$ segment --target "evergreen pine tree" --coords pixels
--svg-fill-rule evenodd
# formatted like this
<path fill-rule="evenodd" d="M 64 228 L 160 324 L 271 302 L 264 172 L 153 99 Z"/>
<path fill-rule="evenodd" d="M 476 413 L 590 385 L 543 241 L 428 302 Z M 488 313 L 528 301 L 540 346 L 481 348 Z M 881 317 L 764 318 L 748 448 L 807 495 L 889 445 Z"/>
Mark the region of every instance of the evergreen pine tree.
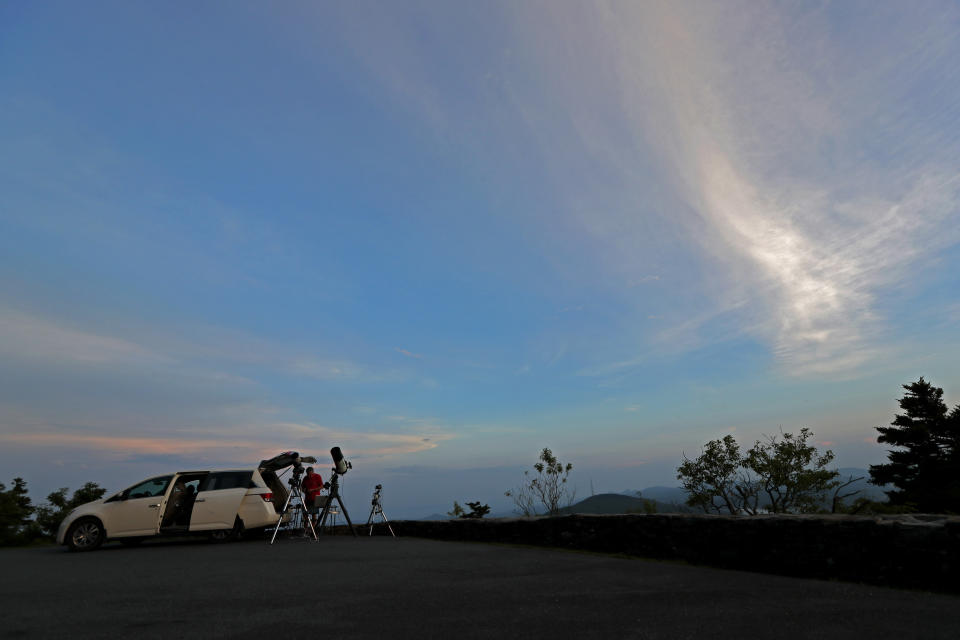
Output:
<path fill-rule="evenodd" d="M 932 385 L 921 377 L 917 382 L 902 386 L 906 392 L 899 402 L 903 413 L 897 415 L 889 427 L 876 427 L 879 433 L 878 442 L 900 448 L 888 452 L 888 463 L 870 466 L 871 483 L 878 485 L 892 484 L 896 489 L 886 492 L 891 504 L 910 506 L 922 512 L 960 512 L 960 478 L 957 474 L 960 463 L 960 405 L 948 414 L 948 409 L 943 400 L 943 390 Z"/>
<path fill-rule="evenodd" d="M 28 541 L 31 516 L 35 509 L 28 494 L 26 482 L 18 476 L 10 489 L 6 489 L 4 484 L 0 482 L 0 545 L 18 544 Z"/>

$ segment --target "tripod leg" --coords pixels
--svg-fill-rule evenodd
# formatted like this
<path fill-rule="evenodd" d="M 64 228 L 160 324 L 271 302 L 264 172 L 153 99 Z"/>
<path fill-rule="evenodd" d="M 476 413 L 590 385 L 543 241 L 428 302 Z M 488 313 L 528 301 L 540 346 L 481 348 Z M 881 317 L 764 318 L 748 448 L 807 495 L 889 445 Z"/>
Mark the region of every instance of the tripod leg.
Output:
<path fill-rule="evenodd" d="M 270 544 L 272 545 L 274 542 L 282 522 L 283 516 L 287 511 L 293 495 L 292 490 L 288 495 L 283 508 L 280 513 L 273 535 L 271 538 Z"/>
<path fill-rule="evenodd" d="M 291 501 L 291 516 L 289 521 L 290 529 L 294 532 L 301 528 L 301 521 L 302 517 L 301 510 L 299 505 L 294 505 Z"/>
<path fill-rule="evenodd" d="M 308 524 L 314 540 L 318 542 L 318 535 L 313 523 L 310 513 L 307 511 L 305 514 L 306 521 Z"/>
<path fill-rule="evenodd" d="M 318 535 L 322 535 L 323 531 L 329 512 L 331 504 L 331 500 L 332 496 L 328 496 L 325 504 L 322 511 L 320 520 L 319 524 L 319 528 Z"/>
<path fill-rule="evenodd" d="M 371 510 L 371 511 L 366 524 L 368 528 L 368 535 L 372 537 L 373 526 L 372 522 L 373 522 L 377 507 L 375 503 Z"/>
<path fill-rule="evenodd" d="M 336 497 L 350 529 L 354 537 L 357 537 L 356 531 L 355 531 L 346 508 L 338 492 Z"/>
<path fill-rule="evenodd" d="M 298 496 L 300 499 L 300 509 L 305 522 L 304 527 L 304 532 L 306 536 L 307 525 L 312 533 L 314 541 L 318 541 L 318 537 L 308 510 L 306 507 L 302 493 L 300 493 L 298 489 Z"/>
<path fill-rule="evenodd" d="M 392 528 L 385 514 L 381 508 L 379 513 L 384 522 L 387 526 L 393 538 L 397 537 Z"/>

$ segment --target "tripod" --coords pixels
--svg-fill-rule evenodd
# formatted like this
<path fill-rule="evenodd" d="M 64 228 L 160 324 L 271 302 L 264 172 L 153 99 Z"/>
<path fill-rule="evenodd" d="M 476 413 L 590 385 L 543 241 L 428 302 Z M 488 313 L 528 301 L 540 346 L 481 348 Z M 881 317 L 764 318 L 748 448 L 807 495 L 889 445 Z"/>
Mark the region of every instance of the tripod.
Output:
<path fill-rule="evenodd" d="M 396 539 L 396 536 L 382 508 L 381 497 L 382 485 L 377 485 L 373 494 L 371 511 L 367 521 L 368 535 L 372 537 L 373 527 L 374 516 L 379 515 L 388 528 L 392 536 Z"/>
<path fill-rule="evenodd" d="M 330 512 L 331 505 L 334 498 L 336 499 L 345 518 L 350 528 L 351 533 L 356 537 L 357 535 L 341 497 L 339 491 L 339 474 L 335 467 L 332 471 L 332 477 L 329 483 L 329 495 L 323 509 L 319 524 L 319 534 L 323 534 L 323 529 L 327 518 Z"/>
<path fill-rule="evenodd" d="M 294 477 L 290 479 L 289 483 L 291 488 L 279 517 L 270 542 L 271 546 L 275 541 L 276 537 L 281 527 L 283 516 L 289 510 L 293 498 L 297 497 L 299 502 L 294 507 L 294 516 L 290 516 L 292 522 L 298 513 L 304 518 L 305 524 L 304 528 L 309 527 L 315 541 L 318 540 L 318 536 L 305 506 L 305 502 L 302 494 L 300 490 L 300 483 L 299 474 L 295 473 Z"/>

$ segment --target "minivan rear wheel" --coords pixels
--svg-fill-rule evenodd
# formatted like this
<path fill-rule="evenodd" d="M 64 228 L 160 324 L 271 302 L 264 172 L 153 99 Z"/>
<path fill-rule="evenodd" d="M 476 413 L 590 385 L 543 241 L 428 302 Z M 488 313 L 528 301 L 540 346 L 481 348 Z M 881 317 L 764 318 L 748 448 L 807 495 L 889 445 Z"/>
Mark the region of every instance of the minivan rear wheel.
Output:
<path fill-rule="evenodd" d="M 218 543 L 240 539 L 243 528 L 243 521 L 237 516 L 235 520 L 234 527 L 231 529 L 218 530 L 210 533 L 211 540 Z"/>
<path fill-rule="evenodd" d="M 71 551 L 91 551 L 97 549 L 103 542 L 105 538 L 105 531 L 101 523 L 97 520 L 93 518 L 83 518 L 74 523 L 69 529 L 66 537 L 67 545 Z"/>

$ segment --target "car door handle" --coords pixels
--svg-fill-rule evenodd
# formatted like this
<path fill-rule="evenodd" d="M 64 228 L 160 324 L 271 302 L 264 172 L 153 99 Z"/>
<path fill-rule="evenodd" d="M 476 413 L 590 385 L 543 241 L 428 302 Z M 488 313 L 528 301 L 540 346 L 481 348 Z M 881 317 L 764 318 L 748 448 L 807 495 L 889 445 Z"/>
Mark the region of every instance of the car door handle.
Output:
<path fill-rule="evenodd" d="M 148 505 L 148 508 L 154 509 L 159 507 L 161 505 L 157 504 L 150 504 L 152 505 Z"/>
<path fill-rule="evenodd" d="M 194 500 L 195 503 L 204 502 L 205 502 L 205 499 L 203 498 L 199 498 Z"/>

